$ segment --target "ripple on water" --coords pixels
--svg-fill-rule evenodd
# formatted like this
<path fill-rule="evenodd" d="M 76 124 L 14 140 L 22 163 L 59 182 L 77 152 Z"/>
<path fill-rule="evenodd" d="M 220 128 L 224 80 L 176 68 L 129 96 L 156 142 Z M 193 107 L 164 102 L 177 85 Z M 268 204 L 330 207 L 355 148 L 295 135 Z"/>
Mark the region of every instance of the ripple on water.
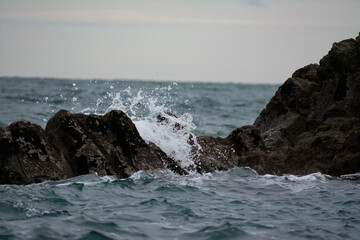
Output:
<path fill-rule="evenodd" d="M 183 234 L 184 238 L 195 239 L 226 239 L 232 239 L 239 238 L 249 235 L 244 231 L 242 230 L 237 226 L 229 222 L 225 222 L 225 223 L 218 225 L 210 225 L 202 228 L 196 231 Z"/>

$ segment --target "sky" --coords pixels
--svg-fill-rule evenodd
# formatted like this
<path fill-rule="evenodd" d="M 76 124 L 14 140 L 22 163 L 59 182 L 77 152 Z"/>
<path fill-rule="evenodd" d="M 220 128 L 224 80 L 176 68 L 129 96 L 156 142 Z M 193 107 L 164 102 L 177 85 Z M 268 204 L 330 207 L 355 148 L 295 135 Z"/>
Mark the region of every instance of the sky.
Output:
<path fill-rule="evenodd" d="M 173 0 L 108 0 L 104 1 L 96 0 L 0 0 L 0 76 L 41 77 L 48 77 L 78 79 L 127 79 L 183 81 L 260 83 L 283 83 L 295 70 L 311 63 L 317 63 L 330 49 L 333 43 L 358 36 L 360 29 L 360 0 Z"/>

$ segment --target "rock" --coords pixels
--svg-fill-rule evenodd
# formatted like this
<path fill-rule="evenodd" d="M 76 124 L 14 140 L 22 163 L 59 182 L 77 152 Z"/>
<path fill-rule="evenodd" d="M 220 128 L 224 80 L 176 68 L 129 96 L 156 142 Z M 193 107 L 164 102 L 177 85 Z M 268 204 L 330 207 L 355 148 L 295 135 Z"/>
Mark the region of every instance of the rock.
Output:
<path fill-rule="evenodd" d="M 275 170 L 267 160 L 268 156 L 259 129 L 251 124 L 234 130 L 229 136 L 225 138 L 206 136 L 197 137 L 197 142 L 201 147 L 198 154 L 195 159 L 196 169 L 199 173 L 203 173 L 230 169 L 236 166 L 241 167 L 251 167 L 259 173 L 262 174 L 271 172 L 275 174 Z"/>
<path fill-rule="evenodd" d="M 119 178 L 129 177 L 133 173 L 140 170 L 152 170 L 166 167 L 180 174 L 187 174 L 177 164 L 174 160 L 166 156 L 166 154 L 153 143 L 147 144 L 140 136 L 134 124 L 122 111 L 112 111 L 103 116 L 78 114 L 72 114 L 65 110 L 61 110 L 48 121 L 45 131 L 39 126 L 26 121 L 16 122 L 7 127 L 0 127 L 0 184 L 8 183 L 25 184 L 42 181 L 63 179 L 89 173 L 96 173 L 100 175 L 113 175 Z"/>
<path fill-rule="evenodd" d="M 62 179 L 95 172 L 100 175 L 113 175 L 119 178 L 125 178 L 139 170 L 149 170 L 167 168 L 179 174 L 187 174 L 187 170 L 194 170 L 200 173 L 227 170 L 236 166 L 253 168 L 260 174 L 293 174 L 302 175 L 319 172 L 335 176 L 360 172 L 360 36 L 355 39 L 350 39 L 335 43 L 327 55 L 317 64 L 311 64 L 296 71 L 279 89 L 252 125 L 244 126 L 236 129 L 225 138 L 202 136 L 195 139 L 191 134 L 188 141 L 192 148 L 194 165 L 182 170 L 178 162 L 168 156 L 155 144 L 145 142 L 140 136 L 133 122 L 121 111 L 112 111 L 102 116 L 94 115 L 74 114 L 62 109 L 48 121 L 45 131 L 39 126 L 26 121 L 15 122 L 8 126 L 0 126 L 0 184 L 25 184 L 42 181 Z M 166 113 L 157 117 L 158 124 L 170 124 L 174 131 L 181 131 L 186 127 L 176 120 L 176 116 L 170 113 Z"/>
<path fill-rule="evenodd" d="M 167 112 L 163 113 L 162 113 L 157 116 L 157 121 L 159 124 L 170 125 L 174 131 L 178 131 L 184 129 L 185 127 L 185 126 L 177 121 L 178 119 L 178 117 L 174 114 Z"/>
<path fill-rule="evenodd" d="M 53 148 L 47 142 L 47 137 L 43 129 L 39 126 L 26 121 L 19 121 L 21 122 L 16 122 L 7 127 L 0 127 L 0 183 L 24 184 L 49 180 L 56 180 L 66 178 L 72 176 L 69 166 L 66 162 L 63 162 L 61 158 L 57 158 Z"/>
<path fill-rule="evenodd" d="M 279 174 L 287 173 L 304 175 L 315 172 L 319 172 L 336 176 L 360 172 L 360 139 L 359 134 L 360 116 L 360 38 L 350 39 L 335 43 L 327 55 L 320 61 L 320 65 L 312 64 L 296 71 L 279 89 L 253 124 L 259 128 L 269 155 L 269 159 L 275 166 Z"/>

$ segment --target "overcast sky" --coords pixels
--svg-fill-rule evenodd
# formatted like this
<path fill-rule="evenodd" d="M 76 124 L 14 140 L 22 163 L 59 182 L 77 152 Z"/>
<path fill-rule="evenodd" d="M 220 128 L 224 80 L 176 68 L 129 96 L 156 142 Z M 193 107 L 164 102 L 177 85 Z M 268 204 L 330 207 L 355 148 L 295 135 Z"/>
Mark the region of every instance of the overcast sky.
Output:
<path fill-rule="evenodd" d="M 297 69 L 311 63 L 318 63 L 331 47 L 332 43 L 343 39 L 356 37 L 360 30 L 360 0 L 223 0 L 168 0 L 164 1 L 110 0 L 105 1 L 87 0 L 58 1 L 42 0 L 0 0 L 0 76 L 17 76 L 102 79 L 141 79 L 181 81 L 232 82 L 261 83 L 282 83 Z"/>

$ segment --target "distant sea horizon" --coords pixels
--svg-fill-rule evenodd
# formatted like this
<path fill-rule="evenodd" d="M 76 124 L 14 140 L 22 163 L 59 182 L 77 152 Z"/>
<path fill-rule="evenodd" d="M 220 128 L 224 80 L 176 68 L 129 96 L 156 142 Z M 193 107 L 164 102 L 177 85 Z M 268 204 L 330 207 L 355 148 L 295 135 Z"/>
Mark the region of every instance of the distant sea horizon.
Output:
<path fill-rule="evenodd" d="M 0 79 L 25 79 L 32 80 L 41 79 L 54 80 L 77 81 L 132 81 L 145 82 L 143 81 L 152 82 L 165 82 L 172 83 L 170 82 L 185 83 L 202 83 L 209 84 L 213 83 L 218 84 L 234 84 L 257 85 L 279 85 L 279 86 L 287 80 L 285 79 L 284 81 L 280 82 L 270 82 L 272 83 L 264 82 L 242 81 L 228 81 L 224 80 L 214 81 L 189 80 L 180 80 L 162 79 L 130 78 L 120 78 L 122 77 L 114 78 L 89 78 L 83 77 L 85 78 L 79 77 L 80 78 L 74 77 L 65 77 L 43 76 L 33 76 L 3 75 L 5 76 L 0 76 Z"/>

